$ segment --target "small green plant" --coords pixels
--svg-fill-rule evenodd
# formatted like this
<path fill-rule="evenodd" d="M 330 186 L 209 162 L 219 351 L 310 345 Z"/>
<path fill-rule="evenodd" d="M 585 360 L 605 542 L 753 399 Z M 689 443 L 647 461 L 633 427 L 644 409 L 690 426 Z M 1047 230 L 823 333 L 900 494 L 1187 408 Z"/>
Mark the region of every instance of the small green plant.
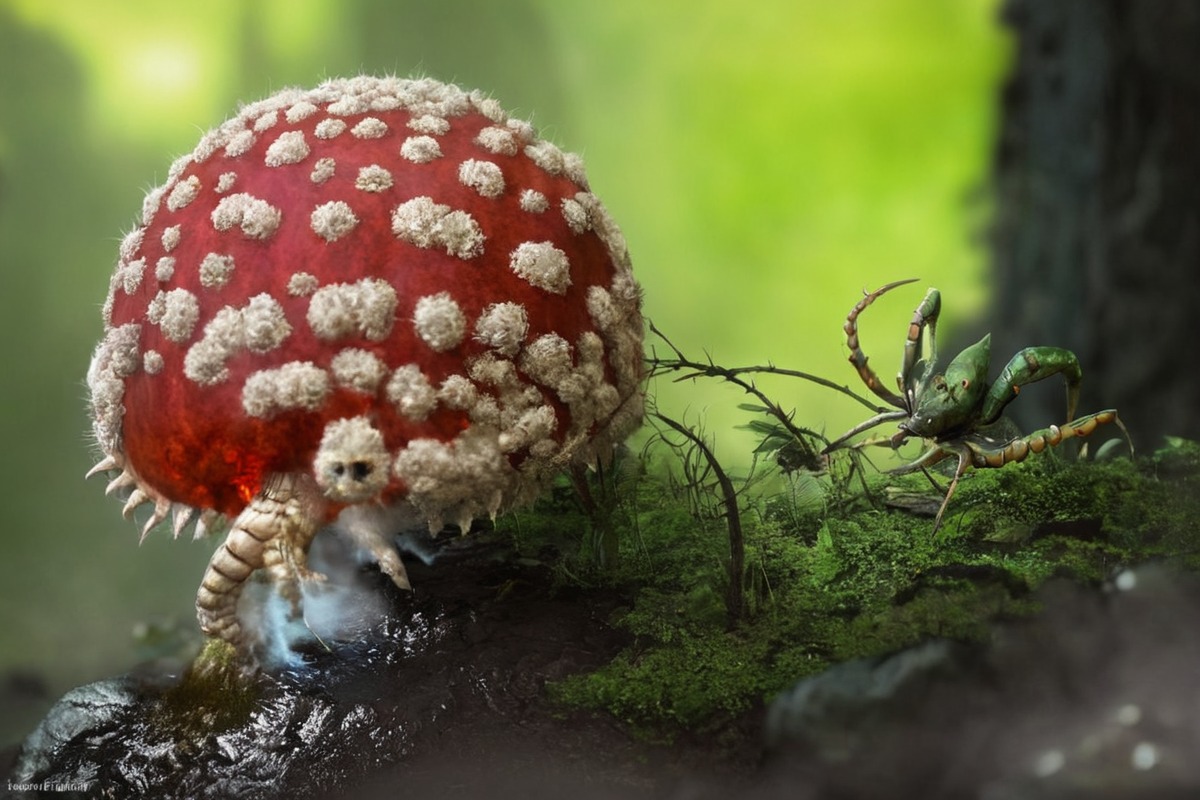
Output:
<path fill-rule="evenodd" d="M 549 686 L 552 697 L 565 706 L 609 713 L 650 737 L 715 729 L 802 678 L 841 661 L 892 652 L 935 636 L 970 642 L 987 638 L 993 622 L 1038 613 L 1037 587 L 1056 577 L 1099 586 L 1122 567 L 1154 559 L 1200 570 L 1200 491 L 1200 446 L 1177 440 L 1143 461 L 1074 459 L 1052 452 L 1001 470 L 975 470 L 962 476 L 957 499 L 936 536 L 930 521 L 943 501 L 922 474 L 891 475 L 873 470 L 860 450 L 821 456 L 825 440 L 757 387 L 751 379 L 756 370 L 793 374 L 773 367 L 731 369 L 690 359 L 660 335 L 671 356 L 650 358 L 651 374 L 685 380 L 718 379 L 754 396 L 744 407 L 760 440 L 748 473 L 737 476 L 721 463 L 713 438 L 699 426 L 676 420 L 650 404 L 653 435 L 620 474 L 637 477 L 606 483 L 604 533 L 621 542 L 619 562 L 606 561 L 591 547 L 590 570 L 576 560 L 577 571 L 624 594 L 627 601 L 609 622 L 631 634 L 630 645 L 607 665 Z M 531 532 L 556 527 L 535 521 L 546 505 L 536 507 L 520 525 L 524 545 L 537 546 Z"/>

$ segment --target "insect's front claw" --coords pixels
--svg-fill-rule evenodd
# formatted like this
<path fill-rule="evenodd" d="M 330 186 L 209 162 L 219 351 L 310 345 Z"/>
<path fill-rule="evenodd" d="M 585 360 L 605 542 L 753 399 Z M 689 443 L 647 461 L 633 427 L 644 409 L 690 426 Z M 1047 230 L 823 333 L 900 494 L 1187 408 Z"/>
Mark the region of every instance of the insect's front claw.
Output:
<path fill-rule="evenodd" d="M 313 570 L 306 567 L 298 567 L 296 570 L 296 580 L 301 583 L 322 584 L 328 582 L 328 577 L 324 573 Z"/>

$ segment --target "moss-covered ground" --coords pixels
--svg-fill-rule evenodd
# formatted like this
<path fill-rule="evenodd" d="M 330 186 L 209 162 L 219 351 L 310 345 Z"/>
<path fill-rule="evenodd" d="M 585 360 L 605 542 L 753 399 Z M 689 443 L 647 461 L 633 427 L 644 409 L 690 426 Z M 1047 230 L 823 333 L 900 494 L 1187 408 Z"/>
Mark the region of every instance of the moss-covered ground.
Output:
<path fill-rule="evenodd" d="M 552 696 L 565 707 L 609 713 L 647 736 L 715 731 L 803 677 L 849 659 L 892 652 L 933 636 L 974 642 L 987 638 L 993 622 L 1037 614 L 1040 604 L 1033 591 L 1054 576 L 1100 586 L 1126 566 L 1156 560 L 1200 570 L 1200 444 L 1174 440 L 1151 456 L 1093 461 L 1053 452 L 999 469 L 971 470 L 962 480 L 940 531 L 933 535 L 931 517 L 910 510 L 936 508 L 939 499 L 923 475 L 899 479 L 877 474 L 863 481 L 827 475 L 759 469 L 760 479 L 743 485 L 738 510 L 745 533 L 744 612 L 735 620 L 727 612 L 729 545 L 723 507 L 706 492 L 703 476 L 696 485 L 673 473 L 672 460 L 629 456 L 592 482 L 593 509 L 587 514 L 566 482 L 531 510 L 502 518 L 497 526 L 510 532 L 524 556 L 554 563 L 564 584 L 609 585 L 629 598 L 610 621 L 630 634 L 630 645 L 603 668 L 551 685 Z"/>

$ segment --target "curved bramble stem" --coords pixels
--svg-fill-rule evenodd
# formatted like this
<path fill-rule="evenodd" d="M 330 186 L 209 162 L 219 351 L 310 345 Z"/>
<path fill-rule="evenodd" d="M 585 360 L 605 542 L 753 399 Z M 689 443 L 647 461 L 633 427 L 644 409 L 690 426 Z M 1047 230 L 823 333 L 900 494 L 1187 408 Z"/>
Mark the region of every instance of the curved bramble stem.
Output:
<path fill-rule="evenodd" d="M 722 495 L 729 538 L 730 558 L 728 569 L 729 581 L 726 598 L 726 608 L 731 629 L 739 623 L 744 613 L 743 578 L 745 555 L 745 547 L 737 494 L 732 482 L 703 438 L 690 428 L 656 411 L 651 415 L 688 440 L 703 456 L 717 481 Z"/>
<path fill-rule="evenodd" d="M 662 371 L 692 370 L 692 374 L 679 377 L 677 381 L 704 376 L 719 377 L 738 386 L 758 399 L 770 415 L 777 419 L 780 423 L 796 441 L 807 442 L 806 436 L 814 436 L 813 432 L 807 431 L 795 425 L 792 420 L 792 415 L 786 412 L 757 387 L 753 382 L 746 381 L 735 375 L 729 375 L 727 370 L 717 366 L 710 361 L 707 366 L 690 360 L 650 323 L 650 330 L 662 339 L 676 355 L 676 360 L 661 361 L 654 356 L 647 360 L 651 366 L 649 371 L 651 378 Z M 825 440 L 817 434 L 818 439 Z"/>
<path fill-rule="evenodd" d="M 810 373 L 768 365 L 729 368 L 716 365 L 710 360 L 706 363 L 698 362 L 685 356 L 651 321 L 648 325 L 649 330 L 666 344 L 674 354 L 674 358 L 660 358 L 655 353 L 646 359 L 650 377 L 676 372 L 686 372 L 674 378 L 675 383 L 700 377 L 718 377 L 739 386 L 760 399 L 764 399 L 759 391 L 749 389 L 754 385 L 740 377 L 745 374 L 769 374 L 802 379 L 846 395 L 874 412 L 882 412 L 886 409 L 861 396 L 846 386 Z"/>

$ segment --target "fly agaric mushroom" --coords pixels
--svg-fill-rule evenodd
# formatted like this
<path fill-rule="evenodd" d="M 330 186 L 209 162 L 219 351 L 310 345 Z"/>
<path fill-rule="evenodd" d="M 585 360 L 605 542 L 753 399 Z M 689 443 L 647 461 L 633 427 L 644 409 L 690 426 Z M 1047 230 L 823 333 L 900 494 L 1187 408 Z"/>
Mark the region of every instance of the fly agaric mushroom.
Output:
<path fill-rule="evenodd" d="M 229 518 L 230 532 L 211 560 L 196 599 L 201 629 L 247 653 L 251 642 L 236 613 L 243 583 L 259 569 L 298 607 L 300 582 L 322 578 L 306 568 L 308 546 L 319 528 L 336 521 L 353 531 L 398 586 L 409 585 L 391 540 L 395 509 L 413 508 L 436 532 L 447 519 L 466 531 L 472 519 L 529 501 L 559 471 L 603 459 L 642 419 L 642 325 L 639 295 L 622 234 L 588 187 L 581 160 L 538 138 L 529 123 L 509 118 L 495 100 L 432 80 L 361 77 L 328 82 L 311 91 L 287 90 L 244 108 L 172 165 L 167 182 L 145 199 L 140 226 L 125 237 L 104 309 L 105 332 L 88 373 L 96 439 L 105 456 L 89 474 L 118 470 L 107 490 L 132 489 L 124 510 L 154 504 L 141 536 L 171 516 L 176 536 L 193 521 L 197 538 Z"/>

